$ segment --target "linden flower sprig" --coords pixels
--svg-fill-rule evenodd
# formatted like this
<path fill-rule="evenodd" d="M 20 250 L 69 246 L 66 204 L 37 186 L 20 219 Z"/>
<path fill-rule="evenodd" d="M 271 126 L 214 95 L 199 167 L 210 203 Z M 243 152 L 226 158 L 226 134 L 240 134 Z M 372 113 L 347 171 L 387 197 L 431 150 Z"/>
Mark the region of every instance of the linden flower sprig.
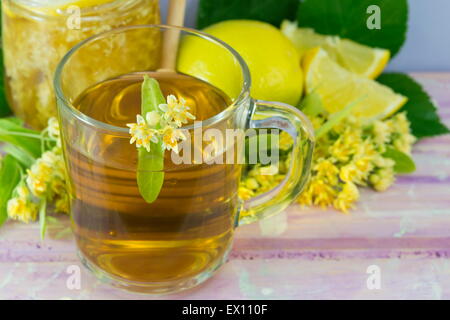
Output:
<path fill-rule="evenodd" d="M 142 83 L 141 92 L 141 114 L 137 116 L 137 123 L 127 124 L 131 136 L 130 143 L 136 143 L 138 157 L 136 177 L 139 192 L 143 199 L 148 203 L 152 203 L 157 200 L 164 184 L 164 156 L 166 150 L 172 150 L 177 153 L 179 152 L 178 145 L 180 141 L 187 140 L 180 127 L 184 124 L 188 123 L 189 119 L 194 120 L 195 118 L 189 111 L 190 109 L 183 98 L 178 99 L 174 96 L 170 95 L 165 98 L 157 80 L 146 75 Z"/>
<path fill-rule="evenodd" d="M 332 207 L 345 213 L 352 209 L 360 196 L 359 187 L 368 187 L 381 192 L 387 190 L 395 181 L 395 162 L 386 156 L 386 151 L 390 149 L 396 150 L 407 155 L 411 154 L 412 146 L 416 140 L 411 133 L 410 124 L 404 111 L 384 120 L 377 120 L 367 124 L 354 117 L 344 119 L 327 133 L 318 139 L 316 148 L 314 153 L 311 177 L 309 182 L 297 200 L 301 205 L 309 206 Z M 258 165 L 252 168 L 242 182 L 239 191 L 241 198 L 248 199 L 270 190 L 280 183 L 288 172 L 290 160 L 288 155 L 286 159 L 281 158 L 278 167 L 278 174 L 272 175 L 261 174 L 264 167 Z M 280 138 L 280 149 L 289 150 L 294 142 L 287 133 L 282 132 Z M 327 115 L 320 114 L 311 117 L 311 121 L 316 129 L 321 127 L 327 120 Z"/>
<path fill-rule="evenodd" d="M 10 169 L 14 169 L 19 174 L 10 176 L 6 175 L 0 176 L 1 186 L 11 191 L 0 200 L 5 209 L 6 218 L 27 223 L 35 221 L 39 219 L 41 228 L 41 238 L 45 236 L 46 222 L 52 218 L 47 216 L 48 211 L 56 213 L 69 213 L 69 196 L 66 183 L 66 170 L 64 164 L 59 125 L 56 118 L 49 119 L 47 128 L 40 132 L 26 129 L 20 121 L 13 118 L 8 119 L 1 119 L 3 132 L 2 136 L 6 143 L 5 150 L 8 155 L 4 158 L 9 159 Z M 0 161 L 0 166 L 6 165 L 4 161 Z"/>
<path fill-rule="evenodd" d="M 126 125 L 130 128 L 129 132 L 131 136 L 130 143 L 136 143 L 137 148 L 144 147 L 149 153 L 151 149 L 151 143 L 157 144 L 161 141 L 165 150 L 172 150 L 177 153 L 179 152 L 178 143 L 187 138 L 179 128 L 184 124 L 188 123 L 189 119 L 193 121 L 196 117 L 189 112 L 190 108 L 186 105 L 186 101 L 182 98 L 178 99 L 172 94 L 167 97 L 167 103 L 158 105 L 158 111 L 151 111 L 145 114 L 145 117 L 141 115 L 137 114 L 137 123 L 131 123 Z"/>

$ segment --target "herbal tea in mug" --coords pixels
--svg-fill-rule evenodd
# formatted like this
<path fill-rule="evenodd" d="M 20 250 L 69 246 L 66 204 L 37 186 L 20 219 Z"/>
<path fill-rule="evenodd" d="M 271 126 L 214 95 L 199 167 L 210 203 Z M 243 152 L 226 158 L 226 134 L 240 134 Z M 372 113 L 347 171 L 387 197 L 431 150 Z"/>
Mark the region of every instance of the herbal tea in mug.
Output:
<path fill-rule="evenodd" d="M 232 49 L 218 40 L 193 30 L 166 26 L 136 26 L 112 30 L 84 41 L 67 54 L 57 69 L 55 81 L 66 161 L 69 175 L 73 229 L 82 261 L 97 275 L 110 281 L 115 285 L 132 290 L 151 293 L 168 293 L 190 288 L 209 278 L 224 262 L 231 247 L 236 225 L 258 220 L 281 211 L 299 194 L 308 176 L 313 146 L 313 134 L 308 120 L 295 108 L 279 103 L 253 101 L 249 96 L 249 72 L 241 57 Z M 175 162 L 171 150 L 178 147 L 161 132 L 183 130 L 178 137 L 195 137 L 199 125 L 203 131 L 212 130 L 219 132 L 257 128 L 275 128 L 289 131 L 295 142 L 290 173 L 279 187 L 246 203 L 237 198 L 242 166 L 240 161 L 205 161 Z M 126 72 L 112 63 L 107 68 L 102 65 L 91 83 L 74 86 L 76 69 L 90 63 L 83 51 L 118 44 L 113 39 L 139 36 L 151 39 L 159 38 L 161 43 L 169 32 L 179 32 L 181 37 L 180 54 L 183 54 L 183 45 L 190 41 L 201 41 L 230 62 L 227 70 L 213 70 L 219 74 L 226 72 L 231 75 L 236 90 L 221 88 L 180 70 L 161 70 L 160 56 L 149 55 L 147 60 L 136 61 Z M 114 59 L 133 60 L 133 50 L 117 47 L 110 51 L 117 53 Z M 226 147 L 218 148 L 215 153 L 218 158 L 231 151 L 238 153 L 239 143 L 225 143 Z M 151 95 L 144 79 L 144 75 L 157 84 Z M 173 105 L 184 112 L 184 118 L 174 111 Z M 168 124 L 176 122 L 181 129 L 172 128 Z M 200 153 L 204 152 L 208 145 L 201 144 Z M 141 118 L 134 124 L 139 113 Z"/>
<path fill-rule="evenodd" d="M 186 165 L 179 169 L 171 162 L 170 153 L 166 151 L 164 184 L 156 201 L 148 205 L 139 192 L 136 179 L 137 153 L 134 146 L 124 139 L 109 140 L 105 135 L 103 140 L 93 139 L 88 148 L 101 155 L 102 159 L 115 159 L 116 164 L 113 168 L 103 161 L 97 161 L 95 155 L 89 156 L 67 145 L 70 173 L 77 196 L 72 205 L 72 216 L 80 250 L 87 259 L 107 272 L 132 281 L 168 281 L 192 277 L 202 272 L 212 265 L 217 265 L 230 246 L 238 202 L 236 198 L 241 165 Z M 141 113 L 141 92 L 142 74 L 130 74 L 101 83 L 83 93 L 74 103 L 75 107 L 85 115 L 108 124 L 120 127 L 136 121 L 136 114 Z M 149 75 L 158 80 L 165 97 L 171 94 L 186 99 L 196 119 L 205 120 L 221 112 L 229 103 L 230 99 L 217 89 L 195 78 L 174 73 L 150 73 Z"/>

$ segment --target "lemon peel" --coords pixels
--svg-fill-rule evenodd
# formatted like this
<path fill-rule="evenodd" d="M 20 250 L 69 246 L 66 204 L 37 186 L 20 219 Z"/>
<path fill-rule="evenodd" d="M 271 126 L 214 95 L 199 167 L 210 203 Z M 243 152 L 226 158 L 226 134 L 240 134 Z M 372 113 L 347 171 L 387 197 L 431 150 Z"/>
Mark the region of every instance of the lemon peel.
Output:
<path fill-rule="evenodd" d="M 340 38 L 337 36 L 317 34 L 313 29 L 307 28 L 297 28 L 296 23 L 285 20 L 281 26 L 281 30 L 285 36 L 289 38 L 293 43 L 302 57 L 310 49 L 318 46 L 325 50 L 331 59 L 346 69 L 352 72 L 370 79 L 374 79 L 382 73 L 390 59 L 390 51 L 385 49 L 369 47 L 348 39 Z"/>
<path fill-rule="evenodd" d="M 396 93 L 391 89 L 375 81 L 353 73 L 342 67 L 330 58 L 326 51 L 320 47 L 316 47 L 306 52 L 302 62 L 305 75 L 305 87 L 307 93 L 314 92 L 320 96 L 324 107 L 329 113 L 334 113 L 343 109 L 350 103 L 359 101 L 357 106 L 353 110 L 353 115 L 368 122 L 378 119 L 383 119 L 393 114 L 403 106 L 407 101 L 406 97 Z"/>

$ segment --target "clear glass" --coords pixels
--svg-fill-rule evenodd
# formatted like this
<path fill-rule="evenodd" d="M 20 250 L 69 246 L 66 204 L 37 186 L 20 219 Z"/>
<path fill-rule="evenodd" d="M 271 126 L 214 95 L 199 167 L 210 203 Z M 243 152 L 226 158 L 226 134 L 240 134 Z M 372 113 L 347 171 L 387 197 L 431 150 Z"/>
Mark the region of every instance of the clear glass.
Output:
<path fill-rule="evenodd" d="M 244 61 L 231 47 L 216 38 L 194 30 L 169 26 L 148 25 L 120 28 L 95 36 L 77 45 L 63 58 L 55 74 L 55 87 L 63 139 L 63 144 L 70 184 L 72 225 L 80 256 L 84 264 L 98 276 L 109 281 L 114 285 L 134 291 L 159 294 L 169 293 L 193 287 L 207 279 L 224 263 L 231 248 L 235 229 L 239 225 L 252 222 L 282 211 L 298 196 L 308 179 L 314 142 L 313 130 L 307 118 L 296 108 L 277 102 L 254 101 L 250 96 L 250 74 Z M 221 59 L 215 71 L 219 78 L 226 73 L 230 85 L 226 90 L 231 102 L 222 111 L 201 122 L 202 130 L 215 129 L 222 133 L 228 129 L 273 128 L 287 131 L 294 140 L 291 168 L 285 180 L 276 188 L 247 202 L 237 198 L 242 164 L 194 163 L 190 165 L 172 163 L 170 156 L 165 157 L 163 187 L 156 201 L 150 204 L 145 202 L 139 192 L 136 181 L 137 167 L 136 147 L 129 142 L 128 128 L 115 126 L 92 118 L 76 109 L 72 104 L 83 91 L 103 81 L 136 72 L 153 72 L 167 74 L 174 71 L 193 76 L 188 70 L 166 70 L 165 60 L 161 52 L 166 39 L 172 38 L 174 33 L 180 36 L 182 46 L 188 40 L 200 43 Z M 108 51 L 102 56 L 115 63 L 108 66 L 96 63 L 100 56 L 94 52 L 103 52 Z M 90 68 L 97 65 L 90 77 L 78 77 L 78 71 Z M 182 127 L 194 136 L 199 123 Z M 146 54 L 136 57 L 137 49 Z M 238 144 L 230 146 L 235 151 L 239 148 Z M 202 50 L 195 58 L 202 59 Z M 97 108 L 105 107 L 99 102 Z M 208 107 L 200 105 L 196 108 Z"/>
<path fill-rule="evenodd" d="M 68 50 L 81 41 L 93 35 L 122 26 L 160 23 L 159 4 L 158 0 L 96 0 L 97 6 L 82 6 L 79 11 L 67 5 L 58 7 L 48 5 L 49 1 L 35 0 L 2 0 L 2 35 L 5 70 L 5 79 L 8 101 L 15 114 L 33 128 L 41 129 L 47 125 L 48 118 L 56 115 L 56 106 L 53 89 L 53 77 L 57 64 Z M 87 70 L 77 72 L 79 78 L 89 77 L 93 70 Z M 111 60 L 96 61 L 99 67 L 110 64 Z"/>

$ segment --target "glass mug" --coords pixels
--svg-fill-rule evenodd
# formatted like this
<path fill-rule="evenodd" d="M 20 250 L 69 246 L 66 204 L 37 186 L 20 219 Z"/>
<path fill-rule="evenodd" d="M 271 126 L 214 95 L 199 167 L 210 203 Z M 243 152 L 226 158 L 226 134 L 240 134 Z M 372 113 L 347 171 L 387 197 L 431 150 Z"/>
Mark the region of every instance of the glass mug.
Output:
<path fill-rule="evenodd" d="M 75 46 L 61 61 L 55 74 L 55 85 L 71 201 L 71 220 L 79 255 L 84 265 L 100 278 L 116 286 L 134 291 L 159 294 L 170 293 L 193 287 L 209 278 L 225 262 L 232 245 L 234 231 L 237 226 L 257 221 L 282 211 L 299 195 L 308 180 L 314 143 L 313 129 L 307 118 L 296 108 L 282 103 L 253 100 L 250 96 L 250 73 L 245 63 L 238 53 L 222 41 L 196 30 L 178 27 L 158 25 L 141 25 L 115 29 L 92 37 Z M 184 96 L 201 121 L 182 127 L 193 136 L 200 123 L 202 130 L 213 129 L 223 132 L 228 129 L 241 130 L 268 128 L 284 130 L 290 134 L 294 141 L 289 172 L 284 180 L 272 190 L 247 201 L 239 200 L 238 191 L 243 164 L 237 163 L 212 163 L 175 164 L 166 150 L 164 169 L 164 183 L 156 201 L 147 204 L 140 194 L 137 183 L 137 149 L 131 142 L 126 122 L 134 122 L 140 107 L 139 90 L 143 71 L 159 79 L 163 93 L 178 93 Z M 174 35 L 181 38 L 178 62 L 185 58 L 186 47 L 200 44 L 208 49 L 188 58 L 201 61 L 204 54 L 216 55 L 221 63 L 214 65 L 208 74 L 216 76 L 217 80 L 197 79 L 192 70 L 166 71 L 162 51 L 166 40 Z M 91 69 L 91 77 L 78 78 L 76 74 Z M 226 104 L 219 110 L 212 105 L 220 100 Z M 123 82 L 127 83 L 123 90 L 116 89 Z M 136 46 L 140 47 L 141 55 L 136 55 Z M 226 81 L 219 76 L 227 73 Z M 216 99 L 218 91 L 223 99 Z"/>

